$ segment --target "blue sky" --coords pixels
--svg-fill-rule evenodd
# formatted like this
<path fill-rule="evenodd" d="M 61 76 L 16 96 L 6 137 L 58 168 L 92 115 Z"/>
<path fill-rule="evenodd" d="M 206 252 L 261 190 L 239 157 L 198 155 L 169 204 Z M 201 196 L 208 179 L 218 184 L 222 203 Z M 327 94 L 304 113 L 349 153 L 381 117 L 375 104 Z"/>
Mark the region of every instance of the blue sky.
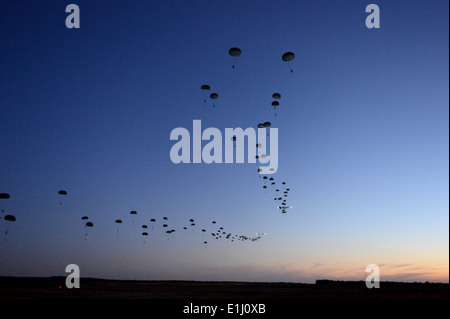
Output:
<path fill-rule="evenodd" d="M 280 281 L 312 282 L 317 278 L 364 279 L 366 264 L 380 264 L 382 280 L 448 281 L 449 142 L 448 1 L 380 1 L 381 29 L 366 29 L 366 1 L 292 1 L 276 2 L 246 1 L 176 1 L 126 2 L 76 1 L 81 10 L 81 29 L 66 29 L 66 3 L 59 1 L 1 1 L 0 128 L 0 192 L 11 193 L 11 199 L 0 202 L 6 214 L 16 215 L 16 223 L 0 220 L 1 231 L 9 230 L 0 243 L 0 275 L 31 276 L 63 275 L 67 263 L 79 264 L 82 276 L 109 278 Z M 193 119 L 202 119 L 202 128 L 253 127 L 268 120 L 279 130 L 279 166 L 274 178 L 290 187 L 288 204 L 294 206 L 284 216 L 276 207 L 273 190 L 264 191 L 255 164 L 173 164 L 170 160 L 170 132 L 178 126 L 192 130 Z M 220 225 L 228 232 L 251 236 L 260 231 L 268 234 L 255 242 L 233 242 L 209 236 Z M 203 102 L 202 84 L 209 84 L 220 96 L 215 105 Z M 152 218 L 158 219 L 144 245 L 140 226 Z M 270 104 L 273 91 L 283 94 L 276 118 Z M 177 232 L 168 236 L 160 226 L 163 215 Z M 81 217 L 86 214 L 95 224 L 86 237 Z M 280 59 L 285 51 L 295 52 L 297 58 L 288 65 Z M 239 59 L 227 55 L 231 46 L 243 49 Z M 196 229 L 182 232 L 191 217 L 197 221 Z M 124 219 L 118 235 L 114 219 Z M 133 224 L 129 213 L 132 209 L 138 211 Z M 68 190 L 68 197 L 57 195 L 59 189 Z"/>

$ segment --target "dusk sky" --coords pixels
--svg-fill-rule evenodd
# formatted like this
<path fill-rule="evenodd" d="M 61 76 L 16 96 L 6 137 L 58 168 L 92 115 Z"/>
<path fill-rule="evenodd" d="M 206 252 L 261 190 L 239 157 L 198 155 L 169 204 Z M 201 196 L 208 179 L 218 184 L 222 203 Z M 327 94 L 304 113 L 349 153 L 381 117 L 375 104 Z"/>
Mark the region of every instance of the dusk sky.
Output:
<path fill-rule="evenodd" d="M 311 283 L 318 279 L 365 280 L 367 264 L 379 264 L 381 280 L 449 282 L 449 1 L 169 1 L 0 1 L 0 193 L 10 193 L 11 199 L 0 199 L 0 276 L 64 276 L 67 264 L 78 264 L 81 277 L 154 280 L 286 281 Z M 258 175 L 256 163 L 173 164 L 170 157 L 172 130 L 180 126 L 192 132 L 193 120 L 202 120 L 202 129 L 213 127 L 224 133 L 226 128 L 254 128 L 268 120 L 278 131 L 278 170 L 273 176 L 276 187 Z M 380 29 L 367 29 L 365 8 L 370 2 L 380 6 Z M 72 2 L 80 8 L 80 28 L 67 29 L 65 8 Z M 275 187 L 289 188 L 285 215 L 277 206 Z M 266 232 L 256 241 L 212 237 L 221 226 L 226 233 L 251 238 Z M 274 91 L 282 94 L 276 113 L 271 104 Z M 295 59 L 287 64 L 280 57 L 287 51 L 295 52 Z M 242 49 L 241 57 L 231 57 L 227 51 L 234 46 Z M 88 216 L 94 227 L 85 229 L 83 216 Z M 199 90 L 204 83 L 212 86 L 209 93 Z M 220 95 L 216 101 L 208 97 L 213 91 Z M 14 214 L 15 223 L 2 218 Z M 67 190 L 67 196 L 59 195 L 58 190 Z M 197 226 L 189 226 L 191 217 Z"/>

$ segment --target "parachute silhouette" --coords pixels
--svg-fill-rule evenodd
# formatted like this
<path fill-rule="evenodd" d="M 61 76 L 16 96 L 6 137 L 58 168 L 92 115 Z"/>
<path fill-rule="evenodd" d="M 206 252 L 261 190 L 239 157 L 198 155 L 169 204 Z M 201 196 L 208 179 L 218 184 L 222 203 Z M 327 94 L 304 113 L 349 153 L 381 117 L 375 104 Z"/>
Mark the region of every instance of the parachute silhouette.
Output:
<path fill-rule="evenodd" d="M 234 47 L 229 49 L 229 55 L 233 57 L 237 57 L 241 56 L 242 52 L 241 49 L 237 48 L 238 47 Z M 235 66 L 234 63 L 232 67 L 234 70 Z"/>
<path fill-rule="evenodd" d="M 10 222 L 14 222 L 16 221 L 16 217 L 13 215 L 6 215 L 2 218 L 6 221 Z M 8 225 L 5 225 L 5 241 L 7 242 L 8 229 L 9 229 Z"/>
<path fill-rule="evenodd" d="M 204 85 L 201 86 L 201 90 L 205 93 L 203 93 L 204 103 L 206 103 L 206 95 L 207 97 L 206 92 L 212 89 L 211 88 L 209 85 L 204 84 Z"/>
<path fill-rule="evenodd" d="M 63 190 L 59 190 L 58 193 L 60 195 L 66 196 L 67 195 L 67 191 Z M 62 205 L 62 201 L 58 204 L 61 206 Z"/>
<path fill-rule="evenodd" d="M 295 59 L 295 54 L 292 52 L 286 52 L 282 55 L 282 60 L 285 62 L 291 63 L 290 62 Z M 291 67 L 291 72 L 292 74 L 293 70 Z"/>
<path fill-rule="evenodd" d="M 16 221 L 16 217 L 12 215 L 5 215 L 4 218 L 4 220 L 14 222 Z"/>
<path fill-rule="evenodd" d="M 137 211 L 133 211 L 135 210 L 131 211 L 130 210 L 130 214 L 132 218 L 132 225 L 134 228 L 134 215 L 137 215 Z"/>
<path fill-rule="evenodd" d="M 120 227 L 119 229 L 119 224 L 122 224 L 122 220 L 120 219 L 116 219 L 115 222 L 117 225 L 118 223 L 117 228 L 117 236 L 119 235 L 119 231 Z"/>
<path fill-rule="evenodd" d="M 91 222 L 86 222 L 85 225 L 85 233 L 84 240 L 86 240 L 88 233 L 87 228 L 91 228 L 95 225 Z"/>
<path fill-rule="evenodd" d="M 10 194 L 6 193 L 0 193 L 0 199 L 8 199 L 10 198 Z M 5 210 L 3 206 L 1 212 L 3 213 Z"/>

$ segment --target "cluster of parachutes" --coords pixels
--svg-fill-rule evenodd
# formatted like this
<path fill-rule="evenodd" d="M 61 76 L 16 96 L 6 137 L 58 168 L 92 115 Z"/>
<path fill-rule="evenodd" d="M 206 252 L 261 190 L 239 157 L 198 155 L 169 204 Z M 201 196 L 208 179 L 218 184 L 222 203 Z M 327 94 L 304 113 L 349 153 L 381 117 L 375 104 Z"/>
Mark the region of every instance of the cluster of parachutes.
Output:
<path fill-rule="evenodd" d="M 223 239 L 233 242 L 236 240 L 243 241 L 248 241 L 246 240 L 254 241 L 258 240 L 263 234 L 258 232 L 256 236 L 250 236 L 235 234 L 230 232 L 226 232 L 222 226 L 216 226 L 217 222 L 214 220 L 210 222 L 210 227 L 204 225 L 199 228 L 194 218 L 191 218 L 185 221 L 185 226 L 179 229 L 178 229 L 178 233 L 186 234 L 189 231 L 194 232 L 200 230 L 203 236 L 207 232 L 207 228 L 211 231 L 210 235 L 216 240 Z M 149 223 L 142 224 L 140 228 L 142 229 L 140 232 L 143 239 L 143 244 L 144 246 L 148 237 L 156 236 L 162 232 L 162 233 L 167 235 L 167 239 L 173 238 L 177 230 L 176 228 L 169 227 L 169 217 L 164 216 L 159 224 L 156 218 L 147 219 Z M 121 225 L 124 223 L 122 219 L 117 219 L 113 222 L 117 225 L 117 236 L 119 236 Z M 134 226 L 134 216 L 138 214 L 138 211 L 133 210 L 129 213 L 132 219 L 132 223 Z M 90 222 L 86 222 L 85 227 L 91 227 L 94 225 Z M 208 244 L 208 241 L 204 237 L 203 242 L 204 245 Z M 81 220 L 87 220 L 88 216 L 83 216 Z M 85 239 L 87 234 L 86 232 Z"/>
<path fill-rule="evenodd" d="M 263 181 L 263 186 L 264 192 L 271 191 L 274 197 L 274 200 L 278 202 L 277 208 L 280 209 L 283 214 L 287 212 L 287 209 L 292 208 L 292 206 L 287 206 L 287 201 L 290 188 L 286 187 L 286 182 L 281 182 L 281 186 L 276 184 L 274 177 L 266 175 L 264 176 L 259 176 Z M 278 107 L 280 107 L 281 93 L 275 92 L 271 94 L 272 99 L 271 104 L 273 108 L 274 116 L 277 116 Z M 281 60 L 290 64 L 295 58 L 295 54 L 292 52 L 286 52 L 281 55 Z M 242 56 L 242 50 L 237 47 L 231 47 L 228 52 L 233 59 Z M 256 124 L 258 128 L 271 128 L 272 123 L 268 121 L 260 123 Z M 203 84 L 200 89 L 205 92 L 209 92 L 211 88 L 208 84 Z M 259 153 L 254 157 L 257 159 L 264 158 L 268 155 Z M 217 99 L 219 94 L 211 92 L 210 97 L 212 99 Z M 255 147 L 260 148 L 263 147 L 259 142 Z M 234 143 L 236 140 L 236 135 L 231 138 Z M 234 63 L 231 68 L 235 69 L 236 65 Z M 263 170 L 258 169 L 258 174 Z M 204 95 L 204 103 L 206 103 L 206 99 Z M 292 74 L 293 70 L 291 67 L 290 71 Z"/>
<path fill-rule="evenodd" d="M 15 216 L 11 214 L 7 214 L 5 211 L 5 209 L 4 205 L 2 205 L 0 217 L 0 221 L 1 220 L 5 221 L 5 226 L 4 237 L 6 242 L 9 228 L 9 223 L 12 223 L 16 221 L 16 217 Z M 2 200 L 10 199 L 10 194 L 6 193 L 0 193 L 0 200 L 4 201 Z"/>
<path fill-rule="evenodd" d="M 203 93 L 204 91 L 204 94 L 203 99 L 205 104 L 207 101 L 207 95 L 208 93 L 211 100 L 215 100 L 219 98 L 219 94 L 215 92 L 209 93 L 211 90 L 211 86 L 207 84 L 203 84 L 200 88 Z M 228 52 L 231 57 L 235 58 L 240 57 L 242 53 L 242 49 L 235 47 L 231 47 Z M 281 57 L 282 61 L 286 62 L 290 64 L 295 58 L 295 54 L 292 52 L 286 52 Z M 273 101 L 271 105 L 275 108 L 273 109 L 276 110 L 276 107 L 280 105 L 278 101 L 281 97 L 282 96 L 278 93 L 274 93 L 272 96 L 275 101 Z M 232 67 L 233 69 L 237 66 L 233 63 Z M 293 70 L 291 67 L 290 71 L 292 74 Z M 214 109 L 215 108 L 215 104 L 213 104 Z M 275 110 L 275 116 L 277 115 Z"/>

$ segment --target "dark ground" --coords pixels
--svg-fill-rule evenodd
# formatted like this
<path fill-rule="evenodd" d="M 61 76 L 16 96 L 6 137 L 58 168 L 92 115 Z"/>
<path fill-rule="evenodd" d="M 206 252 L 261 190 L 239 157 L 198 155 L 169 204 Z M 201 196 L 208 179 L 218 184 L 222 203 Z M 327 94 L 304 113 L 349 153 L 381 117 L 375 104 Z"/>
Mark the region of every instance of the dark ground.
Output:
<path fill-rule="evenodd" d="M 184 300 L 201 299 L 218 300 L 222 299 L 233 300 L 257 300 L 330 299 L 449 299 L 449 284 L 437 283 L 415 283 L 381 282 L 379 289 L 367 289 L 364 281 L 354 282 L 320 280 L 313 284 L 289 283 L 239 282 L 210 282 L 188 281 L 129 281 L 80 278 L 80 289 L 67 289 L 65 283 L 66 277 L 37 278 L 0 277 L 0 299 L 115 299 L 173 299 Z"/>

